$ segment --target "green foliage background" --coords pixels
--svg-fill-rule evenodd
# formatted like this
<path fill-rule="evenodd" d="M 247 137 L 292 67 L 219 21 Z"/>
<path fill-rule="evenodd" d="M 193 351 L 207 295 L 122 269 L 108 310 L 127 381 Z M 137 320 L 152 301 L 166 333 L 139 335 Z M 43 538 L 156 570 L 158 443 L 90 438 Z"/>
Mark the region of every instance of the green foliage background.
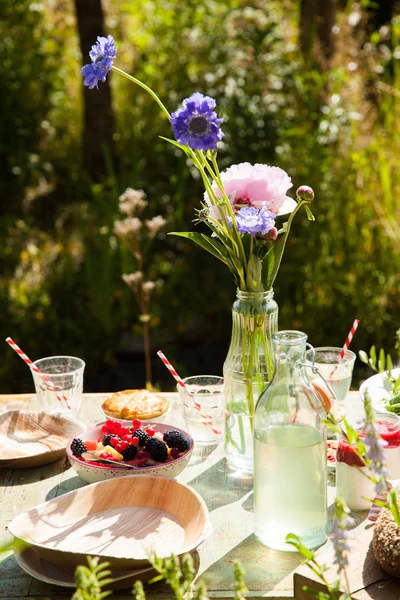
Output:
<path fill-rule="evenodd" d="M 106 31 L 114 36 L 119 47 L 117 64 L 155 89 L 171 112 L 194 90 L 214 96 L 225 119 L 219 162 L 222 168 L 241 161 L 275 164 L 287 170 L 296 186 L 310 184 L 317 194 L 314 204 L 315 224 L 297 216 L 274 291 L 280 308 L 280 328 L 304 329 L 314 345 L 341 345 L 355 317 L 362 321 L 353 348 L 364 348 L 374 342 L 390 350 L 399 321 L 400 179 L 398 157 L 400 149 L 399 90 L 400 20 L 365 38 L 363 15 L 358 26 L 349 25 L 349 15 L 361 9 L 350 1 L 339 14 L 334 67 L 323 73 L 309 60 L 302 59 L 298 46 L 298 1 L 206 0 L 199 2 L 171 0 L 106 0 Z M 56 353 L 81 355 L 87 362 L 91 388 L 120 387 L 118 360 L 125 349 L 132 351 L 140 341 L 140 326 L 132 295 L 119 276 L 133 268 L 130 256 L 116 244 L 111 228 L 117 215 L 118 197 L 127 186 L 145 190 L 150 203 L 149 216 L 161 214 L 169 219 L 168 230 L 189 230 L 204 190 L 180 153 L 158 138 L 171 132 L 153 100 L 124 79 L 111 75 L 117 130 L 115 136 L 119 162 L 102 185 L 93 185 L 84 174 L 81 159 L 82 80 L 80 74 L 81 62 L 72 0 L 3 0 L 0 6 L 0 80 L 5 91 L 0 96 L 0 334 L 13 336 L 33 358 Z M 164 293 L 153 300 L 153 341 L 186 369 L 179 347 L 201 345 L 208 353 L 214 343 L 229 344 L 230 308 L 235 292 L 229 273 L 217 261 L 183 239 L 164 236 L 157 241 L 152 268 L 164 278 Z M 0 366 L 1 392 L 32 388 L 28 372 L 4 344 Z M 140 376 L 132 375 L 131 388 L 143 384 Z"/>

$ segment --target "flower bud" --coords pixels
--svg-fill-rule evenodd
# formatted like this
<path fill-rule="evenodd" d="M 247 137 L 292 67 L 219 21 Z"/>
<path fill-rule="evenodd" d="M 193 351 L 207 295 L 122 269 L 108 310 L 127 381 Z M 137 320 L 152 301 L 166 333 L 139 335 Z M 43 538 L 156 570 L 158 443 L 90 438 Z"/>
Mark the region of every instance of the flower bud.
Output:
<path fill-rule="evenodd" d="M 304 201 L 309 203 L 313 201 L 314 197 L 314 192 L 312 188 L 308 186 L 304 185 L 302 185 L 297 189 L 296 194 L 297 198 Z"/>

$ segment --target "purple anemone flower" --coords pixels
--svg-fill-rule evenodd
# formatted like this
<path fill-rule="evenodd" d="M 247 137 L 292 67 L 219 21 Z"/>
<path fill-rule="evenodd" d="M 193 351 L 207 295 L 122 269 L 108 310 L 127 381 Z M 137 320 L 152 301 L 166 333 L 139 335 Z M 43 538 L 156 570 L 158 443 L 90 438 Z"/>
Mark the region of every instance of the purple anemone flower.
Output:
<path fill-rule="evenodd" d="M 242 207 L 236 214 L 236 222 L 239 233 L 243 234 L 248 233 L 254 238 L 257 234 L 265 235 L 269 233 L 270 230 L 274 228 L 276 214 L 269 211 L 265 206 L 260 210 L 253 207 Z"/>
<path fill-rule="evenodd" d="M 224 120 L 218 117 L 214 109 L 216 105 L 216 100 L 197 92 L 184 100 L 181 107 L 171 115 L 171 124 L 175 138 L 180 144 L 187 144 L 192 150 L 215 150 L 217 142 L 221 140 L 224 135 L 219 126 Z"/>
<path fill-rule="evenodd" d="M 100 81 L 105 82 L 107 73 L 111 70 L 113 64 L 113 60 L 116 56 L 117 50 L 113 37 L 110 34 L 106 37 L 99 36 L 95 45 L 93 45 L 89 55 L 92 61 L 91 63 L 84 66 L 81 72 L 84 77 L 84 85 L 92 89 L 95 87 L 98 88 L 98 82 Z"/>

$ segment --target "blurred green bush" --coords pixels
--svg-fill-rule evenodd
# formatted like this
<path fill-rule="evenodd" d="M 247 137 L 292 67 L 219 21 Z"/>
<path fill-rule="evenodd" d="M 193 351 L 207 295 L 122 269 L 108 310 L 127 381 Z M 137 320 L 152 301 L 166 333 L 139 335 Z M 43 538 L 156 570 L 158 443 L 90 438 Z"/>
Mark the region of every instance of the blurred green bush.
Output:
<path fill-rule="evenodd" d="M 172 112 L 187 95 L 197 90 L 214 96 L 224 117 L 225 137 L 219 153 L 221 167 L 244 161 L 277 164 L 288 171 L 295 185 L 310 184 L 317 193 L 313 208 L 317 221 L 313 225 L 298 217 L 274 288 L 280 308 L 280 327 L 303 329 L 313 344 L 342 345 L 355 316 L 362 321 L 353 345 L 356 350 L 376 343 L 390 350 L 399 321 L 400 186 L 399 53 L 400 20 L 392 21 L 390 45 L 385 31 L 379 31 L 363 46 L 348 17 L 351 10 L 362 10 L 351 2 L 339 16 L 340 31 L 332 70 L 323 73 L 303 63 L 298 47 L 297 2 L 222 0 L 182 3 L 175 0 L 110 0 L 106 5 L 106 31 L 114 36 L 119 46 L 118 64 L 154 88 Z M 96 377 L 108 370 L 114 373 L 120 352 L 134 350 L 140 326 L 133 298 L 120 277 L 132 267 L 128 253 L 119 247 L 111 230 L 117 214 L 118 197 L 127 186 L 146 190 L 150 212 L 167 216 L 171 230 L 188 230 L 203 193 L 201 182 L 190 172 L 183 156 L 158 138 L 171 133 L 154 102 L 142 90 L 120 78 L 111 76 L 117 124 L 115 135 L 119 167 L 106 173 L 104 184 L 93 185 L 85 175 L 81 159 L 82 80 L 80 75 L 81 61 L 72 2 L 68 0 L 51 1 L 3 0 L 0 10 L 0 75 L 6 93 L 0 95 L 0 230 L 3 242 L 0 247 L 0 330 L 3 336 L 11 335 L 34 358 L 54 353 L 77 354 L 87 361 L 92 390 L 96 388 Z M 228 343 L 230 332 L 230 308 L 235 292 L 229 273 L 218 262 L 184 240 L 167 236 L 157 241 L 153 260 L 165 281 L 162 299 L 154 300 L 153 338 L 179 365 L 181 344 Z M 2 392 L 33 388 L 25 367 L 4 345 L 0 370 Z M 144 383 L 137 379 L 132 375 L 131 387 Z M 109 378 L 112 386 L 118 387 L 118 379 Z"/>

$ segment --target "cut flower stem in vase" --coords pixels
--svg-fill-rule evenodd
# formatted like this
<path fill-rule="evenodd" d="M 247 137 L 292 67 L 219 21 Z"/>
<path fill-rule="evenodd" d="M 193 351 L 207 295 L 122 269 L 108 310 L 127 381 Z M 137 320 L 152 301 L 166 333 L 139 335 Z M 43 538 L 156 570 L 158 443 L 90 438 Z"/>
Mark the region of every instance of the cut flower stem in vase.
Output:
<path fill-rule="evenodd" d="M 244 292 L 237 290 L 237 297 L 232 310 L 233 321 L 231 341 L 224 367 L 224 392 L 228 416 L 226 424 L 225 451 L 228 466 L 239 475 L 251 475 L 253 470 L 253 422 L 255 403 L 273 374 L 272 335 L 277 331 L 278 321 L 278 306 L 273 299 L 273 291 L 263 292 Z"/>

